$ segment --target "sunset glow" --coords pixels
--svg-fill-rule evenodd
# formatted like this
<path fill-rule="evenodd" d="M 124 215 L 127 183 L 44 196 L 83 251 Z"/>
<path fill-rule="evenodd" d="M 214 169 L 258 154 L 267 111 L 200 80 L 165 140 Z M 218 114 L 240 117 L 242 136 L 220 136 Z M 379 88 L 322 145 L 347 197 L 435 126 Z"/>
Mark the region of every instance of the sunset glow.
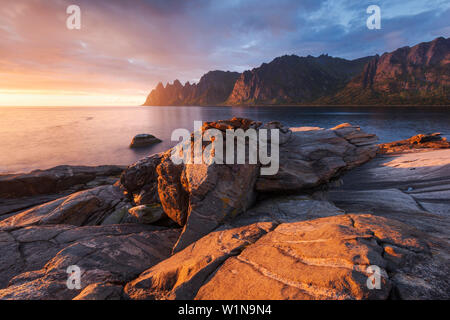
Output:
<path fill-rule="evenodd" d="M 13 106 L 96 106 L 133 106 L 142 104 L 142 95 L 119 95 L 115 94 L 105 95 L 95 95 L 91 93 L 69 92 L 39 91 L 0 91 L 0 106 L 4 107 Z"/>
<path fill-rule="evenodd" d="M 380 53 L 431 39 L 438 36 L 450 36 L 447 20 L 450 4 L 440 0 L 429 3 L 410 1 L 407 8 L 385 1 L 377 1 L 383 8 L 383 28 L 368 34 L 365 23 L 366 15 L 365 9 L 371 1 L 362 1 L 360 9 L 344 1 L 255 1 L 226 1 L 219 5 L 214 1 L 134 1 L 127 3 L 118 0 L 98 1 L 81 0 L 76 3 L 81 9 L 81 30 L 69 30 L 66 25 L 68 17 L 66 9 L 74 1 L 19 0 L 0 6 L 0 106 L 25 105 L 139 105 L 144 102 L 147 94 L 161 81 L 165 83 L 178 79 L 182 82 L 196 82 L 208 70 L 226 70 L 242 72 L 278 56 L 286 54 L 317 55 L 324 53 L 345 58 L 354 58 Z"/>

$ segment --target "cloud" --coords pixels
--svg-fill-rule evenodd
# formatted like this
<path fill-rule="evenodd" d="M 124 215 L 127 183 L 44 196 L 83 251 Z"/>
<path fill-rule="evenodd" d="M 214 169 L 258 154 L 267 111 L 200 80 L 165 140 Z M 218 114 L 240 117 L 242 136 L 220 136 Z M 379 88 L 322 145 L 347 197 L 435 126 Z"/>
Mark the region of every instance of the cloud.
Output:
<path fill-rule="evenodd" d="M 301 55 L 326 53 L 347 58 L 354 58 L 392 50 L 399 46 L 415 44 L 422 41 L 428 41 L 438 36 L 449 36 L 450 31 L 447 20 L 450 12 L 448 1 L 428 1 L 412 0 L 406 5 L 401 1 L 383 0 L 363 1 L 337 0 L 229 0 L 225 1 L 207 0 L 134 0 L 130 1 L 112 0 L 17 0 L 0 5 L 0 90 L 74 91 L 104 94 L 144 95 L 160 81 L 166 82 L 178 79 L 185 81 L 199 79 L 201 75 L 209 70 L 218 69 L 241 71 L 271 60 L 278 55 L 295 53 Z M 82 14 L 82 30 L 69 30 L 65 27 L 66 9 L 69 4 L 79 4 Z M 367 30 L 365 22 L 368 16 L 365 11 L 369 4 L 379 4 L 382 11 L 382 30 Z"/>

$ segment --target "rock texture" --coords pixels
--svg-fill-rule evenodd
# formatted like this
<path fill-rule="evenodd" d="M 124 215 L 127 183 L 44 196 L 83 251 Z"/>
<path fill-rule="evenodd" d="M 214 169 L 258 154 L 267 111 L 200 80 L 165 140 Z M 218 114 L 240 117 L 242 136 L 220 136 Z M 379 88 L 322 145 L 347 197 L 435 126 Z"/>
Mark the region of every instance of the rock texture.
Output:
<path fill-rule="evenodd" d="M 342 182 L 329 191 L 329 199 L 335 202 L 340 207 L 351 212 L 367 212 L 380 215 L 398 220 L 413 226 L 438 238 L 449 239 L 447 230 L 450 230 L 450 176 L 450 149 L 422 152 L 381 155 L 372 161 L 347 173 L 342 178 Z"/>
<path fill-rule="evenodd" d="M 246 211 L 254 202 L 258 193 L 298 192 L 318 186 L 337 176 L 344 171 L 367 161 L 377 154 L 376 135 L 364 133 L 359 127 L 346 124 L 331 129 L 307 130 L 293 132 L 276 121 L 264 124 L 247 119 L 235 118 L 229 120 L 205 123 L 202 130 L 215 129 L 224 134 L 227 129 L 279 129 L 280 134 L 279 163 L 280 167 L 277 174 L 264 176 L 260 175 L 260 164 L 254 164 L 237 164 L 208 164 L 207 158 L 202 164 L 173 164 L 170 150 L 163 155 L 159 154 L 143 160 L 125 170 L 121 179 L 122 185 L 133 198 L 139 200 L 141 204 L 152 204 L 160 201 L 166 215 L 181 226 L 184 226 L 183 232 L 173 252 L 181 250 L 216 228 L 226 220 Z M 141 200 L 145 194 L 146 203 Z M 203 149 L 209 144 L 204 142 Z"/>
<path fill-rule="evenodd" d="M 380 146 L 379 153 L 385 154 L 390 153 L 399 153 L 407 151 L 417 151 L 417 149 L 441 149 L 450 148 L 450 142 L 448 142 L 446 138 L 442 137 L 440 133 L 435 133 L 431 134 L 420 134 L 412 137 L 408 139 L 382 144 Z"/>
<path fill-rule="evenodd" d="M 82 167 L 78 166 L 60 166 L 47 170 L 38 170 L 25 174 L 20 174 L 0 175 L 0 220 L 4 219 L 22 210 L 57 199 L 81 190 L 92 188 L 103 185 L 110 185 L 116 182 L 124 167 L 116 166 Z"/>
<path fill-rule="evenodd" d="M 396 221 L 367 215 L 342 215 L 309 221 L 279 225 L 275 230 L 265 235 L 238 255 L 229 259 L 209 278 L 196 295 L 196 299 L 386 299 L 395 292 L 401 295 L 409 293 L 409 288 L 403 287 L 402 279 L 408 277 L 407 270 L 421 264 L 423 260 L 431 259 L 429 247 L 422 234 L 414 229 Z M 367 268 L 372 265 L 379 265 L 381 273 L 381 289 L 368 289 L 367 282 L 370 273 Z M 417 290 L 427 291 L 428 296 L 438 296 L 445 295 L 445 287 L 429 290 L 428 286 L 419 281 L 414 283 Z"/>
<path fill-rule="evenodd" d="M 109 185 L 110 186 L 101 186 L 96 188 L 78 192 L 42 205 L 35 207 L 12 216 L 0 222 L 0 228 L 5 229 L 14 229 L 20 227 L 35 225 L 39 225 L 66 224 L 78 226 L 91 225 L 99 225 L 108 215 L 113 213 L 115 210 L 119 210 L 126 205 L 125 197 L 118 187 Z"/>
<path fill-rule="evenodd" d="M 277 174 L 272 176 L 259 176 L 256 185 L 256 190 L 260 192 L 293 192 L 316 187 L 335 177 L 344 170 L 348 170 L 369 160 L 375 156 L 378 148 L 376 144 L 378 139 L 375 135 L 366 133 L 357 126 L 353 126 L 349 124 L 343 124 L 334 128 L 326 130 L 313 128 L 300 131 L 297 127 L 294 132 L 288 132 L 284 143 L 280 144 L 280 168 Z"/>
<path fill-rule="evenodd" d="M 443 279 L 449 270 L 441 256 L 433 254 L 431 238 L 412 227 L 394 220 L 368 215 L 348 215 L 328 202 L 305 196 L 291 196 L 267 200 L 228 224 L 224 225 L 173 256 L 145 271 L 137 278 L 126 285 L 124 290 L 125 298 L 132 299 L 264 299 L 335 299 L 442 298 L 448 296 L 449 282 Z M 367 282 L 370 274 L 368 266 L 380 266 L 381 289 L 368 289 Z"/>
<path fill-rule="evenodd" d="M 165 230 L 160 227 L 140 225 L 95 226 L 79 227 L 64 225 L 54 225 L 50 226 L 33 226 L 21 228 L 11 231 L 0 229 L 0 249 L 2 256 L 0 268 L 0 291 L 0 299 L 67 299 L 75 297 L 79 292 L 68 290 L 65 283 L 67 279 L 66 268 L 71 265 L 77 265 L 87 272 L 83 276 L 87 280 L 81 285 L 84 289 L 91 281 L 88 275 L 92 277 L 92 281 L 102 282 L 109 279 L 113 282 L 120 279 L 124 275 L 131 274 L 130 278 L 120 281 L 127 281 L 132 279 L 134 273 L 138 274 L 148 268 L 148 263 L 153 263 L 167 257 L 179 233 L 177 230 Z M 98 279 L 94 280 L 97 273 Z"/>
<path fill-rule="evenodd" d="M 193 299 L 200 288 L 212 273 L 225 261 L 229 258 L 240 254 L 244 249 L 275 228 L 279 223 L 284 223 L 307 220 L 313 218 L 343 214 L 344 212 L 327 201 L 316 200 L 307 196 L 289 196 L 266 200 L 244 214 L 222 226 L 175 255 L 144 272 L 136 279 L 126 285 L 125 290 L 126 297 L 130 299 Z"/>
<path fill-rule="evenodd" d="M 188 82 L 183 86 L 177 79 L 171 84 L 167 84 L 165 88 L 162 83 L 159 83 L 155 89 L 150 93 L 144 105 L 147 106 L 160 106 L 183 105 L 215 105 L 224 103 L 233 89 L 234 84 L 240 74 L 236 72 L 212 71 L 204 75 L 203 75 L 198 84 L 191 84 Z"/>

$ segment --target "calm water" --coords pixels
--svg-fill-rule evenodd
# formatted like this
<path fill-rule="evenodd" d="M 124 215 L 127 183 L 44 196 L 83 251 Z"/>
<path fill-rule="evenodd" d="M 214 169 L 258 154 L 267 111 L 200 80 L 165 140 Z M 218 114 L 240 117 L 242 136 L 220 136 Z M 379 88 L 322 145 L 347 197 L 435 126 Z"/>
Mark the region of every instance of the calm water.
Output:
<path fill-rule="evenodd" d="M 52 107 L 44 108 L 40 107 L 20 108 L 0 108 L 0 173 L 13 172 L 24 172 L 36 169 L 44 169 L 63 164 L 78 165 L 94 165 L 109 164 L 128 165 L 147 155 L 165 150 L 174 145 L 170 140 L 172 129 L 183 128 L 193 130 L 193 120 L 209 121 L 230 118 L 234 116 L 245 117 L 261 121 L 278 120 L 290 126 L 315 126 L 329 128 L 344 122 L 360 125 L 365 131 L 378 134 L 381 142 L 387 142 L 407 138 L 418 133 L 440 132 L 446 136 L 450 136 L 450 108 L 425 107 L 419 108 L 403 108 L 305 107 Z M 140 133 L 150 133 L 162 139 L 163 143 L 138 151 L 128 149 L 132 137 Z"/>

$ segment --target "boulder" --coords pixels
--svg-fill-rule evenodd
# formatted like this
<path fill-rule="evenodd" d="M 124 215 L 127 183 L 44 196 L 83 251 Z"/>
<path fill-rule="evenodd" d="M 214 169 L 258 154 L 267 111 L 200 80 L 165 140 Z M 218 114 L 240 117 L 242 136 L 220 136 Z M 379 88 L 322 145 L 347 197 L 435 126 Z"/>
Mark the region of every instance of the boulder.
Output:
<path fill-rule="evenodd" d="M 145 147 L 162 142 L 163 141 L 159 139 L 152 135 L 148 134 L 138 134 L 133 138 L 131 143 L 130 144 L 130 148 L 138 148 Z"/>
<path fill-rule="evenodd" d="M 168 217 L 170 218 L 181 226 L 186 224 L 189 196 L 184 185 L 183 186 L 182 176 L 184 165 L 182 164 L 174 164 L 170 158 L 170 152 L 166 152 L 156 170 L 158 175 L 157 186 L 158 196 L 164 210 Z"/>
<path fill-rule="evenodd" d="M 378 139 L 375 135 L 365 133 L 358 127 L 346 123 L 328 130 L 317 128 L 302 130 L 295 129 L 289 136 L 286 142 L 280 144 L 280 167 L 277 174 L 270 176 L 259 176 L 256 185 L 256 190 L 263 193 L 284 192 L 297 192 L 316 187 L 327 182 L 341 173 L 365 162 L 375 157 L 378 148 L 376 144 Z"/>

